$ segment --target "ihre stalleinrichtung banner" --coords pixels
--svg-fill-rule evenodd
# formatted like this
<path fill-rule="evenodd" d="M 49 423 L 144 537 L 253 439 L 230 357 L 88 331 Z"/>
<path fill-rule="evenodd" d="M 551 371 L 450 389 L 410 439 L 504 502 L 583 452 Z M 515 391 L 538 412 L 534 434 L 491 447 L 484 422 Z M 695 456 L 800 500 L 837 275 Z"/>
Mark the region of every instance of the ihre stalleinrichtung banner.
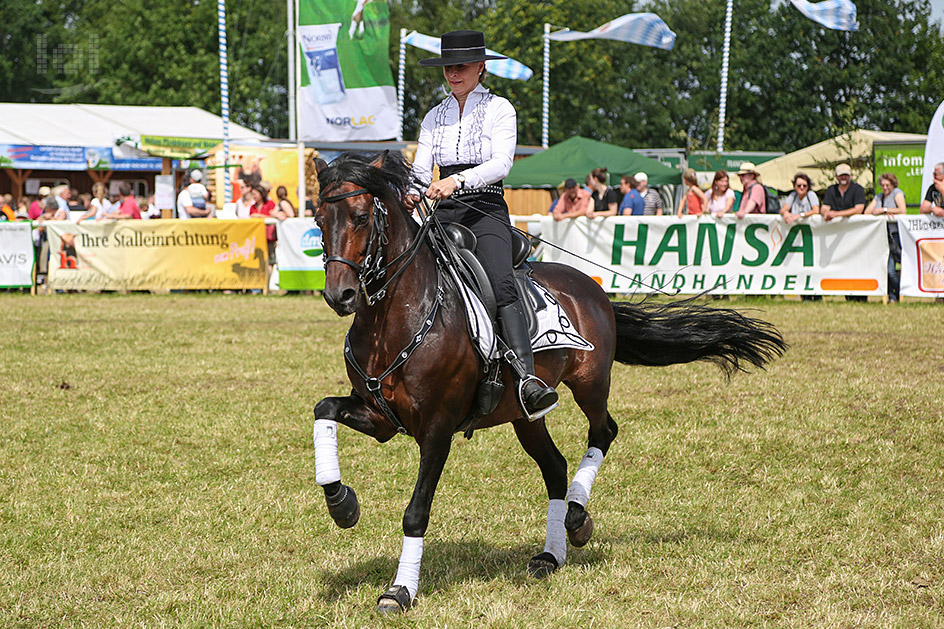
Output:
<path fill-rule="evenodd" d="M 399 129 L 394 82 L 389 63 L 389 7 L 386 0 L 339 0 L 328 2 L 317 0 L 301 0 L 299 4 L 298 40 L 300 51 L 301 84 L 298 95 L 300 117 L 299 138 L 303 140 L 332 141 L 381 140 L 395 138 Z"/>
<path fill-rule="evenodd" d="M 267 284 L 267 245 L 264 221 L 260 219 L 242 220 L 122 220 L 111 222 L 77 224 L 65 221 L 46 222 L 50 253 L 48 283 L 51 289 L 99 290 L 222 289 L 263 289 Z"/>
<path fill-rule="evenodd" d="M 548 217 L 541 220 L 544 239 L 596 264 L 590 263 L 550 246 L 543 259 L 569 264 L 595 278 L 608 293 L 648 293 L 662 291 L 680 293 L 810 295 L 885 295 L 887 288 L 887 239 L 885 218 L 858 216 L 825 222 L 818 216 L 788 225 L 778 216 L 750 215 L 740 220 L 732 216 L 719 219 L 708 217 L 641 217 L 581 218 L 556 221 Z"/>

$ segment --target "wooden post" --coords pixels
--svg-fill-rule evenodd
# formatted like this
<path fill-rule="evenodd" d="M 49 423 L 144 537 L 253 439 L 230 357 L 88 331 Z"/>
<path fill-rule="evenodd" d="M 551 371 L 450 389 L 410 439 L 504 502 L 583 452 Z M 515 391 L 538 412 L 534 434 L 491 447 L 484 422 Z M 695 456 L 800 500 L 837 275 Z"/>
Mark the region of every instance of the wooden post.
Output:
<path fill-rule="evenodd" d="M 108 171 L 92 170 L 90 169 L 86 171 L 94 183 L 107 183 L 110 179 L 114 171 Z"/>
<path fill-rule="evenodd" d="M 17 200 L 23 196 L 23 184 L 32 172 L 32 170 L 10 169 L 3 169 L 11 180 L 12 186 L 11 192 L 15 200 Z"/>

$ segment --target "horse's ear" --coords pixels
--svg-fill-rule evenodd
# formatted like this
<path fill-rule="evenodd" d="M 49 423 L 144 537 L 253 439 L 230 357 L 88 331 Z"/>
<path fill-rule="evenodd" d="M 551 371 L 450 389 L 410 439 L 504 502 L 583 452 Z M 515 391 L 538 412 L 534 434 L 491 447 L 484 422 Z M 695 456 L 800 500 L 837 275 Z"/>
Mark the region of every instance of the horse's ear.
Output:
<path fill-rule="evenodd" d="M 323 159 L 319 157 L 313 158 L 313 162 L 315 166 L 316 171 L 319 175 L 328 165 L 327 162 Z"/>
<path fill-rule="evenodd" d="M 378 169 L 382 169 L 385 160 L 390 150 L 384 150 L 370 163 L 370 167 L 371 166 Z"/>

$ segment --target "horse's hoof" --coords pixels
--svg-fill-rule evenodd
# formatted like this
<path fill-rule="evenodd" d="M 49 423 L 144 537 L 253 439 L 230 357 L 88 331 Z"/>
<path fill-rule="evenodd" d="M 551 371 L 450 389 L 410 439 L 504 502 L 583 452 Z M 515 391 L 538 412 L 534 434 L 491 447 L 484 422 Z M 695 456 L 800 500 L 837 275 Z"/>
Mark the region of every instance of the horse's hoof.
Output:
<path fill-rule="evenodd" d="M 333 496 L 325 496 L 329 513 L 339 527 L 344 529 L 352 527 L 358 522 L 360 515 L 359 504 L 353 489 L 345 485 L 341 485 L 341 489 Z"/>
<path fill-rule="evenodd" d="M 382 614 L 399 614 L 412 607 L 413 603 L 408 590 L 405 586 L 399 586 L 393 585 L 380 596 L 377 603 L 377 611 Z"/>
<path fill-rule="evenodd" d="M 541 579 L 548 576 L 559 568 L 556 558 L 550 552 L 544 552 L 530 559 L 528 567 L 528 572 L 533 578 Z"/>
<path fill-rule="evenodd" d="M 575 530 L 567 530 L 568 539 L 573 547 L 583 547 L 590 541 L 593 532 L 594 526 L 592 518 L 587 514 L 586 518 L 581 526 Z"/>

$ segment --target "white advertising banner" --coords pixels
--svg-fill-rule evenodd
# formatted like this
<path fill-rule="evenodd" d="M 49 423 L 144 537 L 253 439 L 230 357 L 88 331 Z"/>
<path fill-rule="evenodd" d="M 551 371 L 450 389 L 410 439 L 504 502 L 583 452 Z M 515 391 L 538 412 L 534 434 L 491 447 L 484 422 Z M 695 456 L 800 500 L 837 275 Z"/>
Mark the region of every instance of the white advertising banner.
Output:
<path fill-rule="evenodd" d="M 944 218 L 938 218 L 926 213 L 926 215 L 909 215 L 900 217 L 898 221 L 902 250 L 901 263 L 901 295 L 920 297 L 944 297 Z"/>
<path fill-rule="evenodd" d="M 942 102 L 937 109 L 929 125 L 925 150 L 921 191 L 921 200 L 923 200 L 926 193 L 933 181 L 933 170 L 936 164 L 944 162 L 944 102 Z"/>
<path fill-rule="evenodd" d="M 553 247 L 547 247 L 543 260 L 567 263 L 595 278 L 608 293 L 678 292 L 683 293 L 809 295 L 885 295 L 887 288 L 887 239 L 885 218 L 857 216 L 825 222 L 818 216 L 788 225 L 778 216 L 750 215 L 741 220 L 731 216 L 720 219 L 705 217 L 639 217 L 581 218 L 556 221 L 549 217 L 540 219 L 544 239 L 596 264 L 592 264 Z"/>
<path fill-rule="evenodd" d="M 301 63 L 300 68 L 301 81 L 298 93 L 299 113 L 299 138 L 303 140 L 332 141 L 383 140 L 395 138 L 399 127 L 396 93 L 389 61 L 389 6 L 385 0 L 339 0 L 331 2 L 301 0 L 299 4 L 298 40 Z"/>
<path fill-rule="evenodd" d="M 34 260 L 34 250 L 32 238 L 32 225 L 28 222 L 0 222 L 0 287 L 28 287 L 32 285 L 32 272 Z"/>
<path fill-rule="evenodd" d="M 322 255 L 322 234 L 312 218 L 289 218 L 278 223 L 277 232 L 278 237 L 276 255 L 279 273 L 279 288 L 283 290 L 323 290 L 325 276 Z"/>

